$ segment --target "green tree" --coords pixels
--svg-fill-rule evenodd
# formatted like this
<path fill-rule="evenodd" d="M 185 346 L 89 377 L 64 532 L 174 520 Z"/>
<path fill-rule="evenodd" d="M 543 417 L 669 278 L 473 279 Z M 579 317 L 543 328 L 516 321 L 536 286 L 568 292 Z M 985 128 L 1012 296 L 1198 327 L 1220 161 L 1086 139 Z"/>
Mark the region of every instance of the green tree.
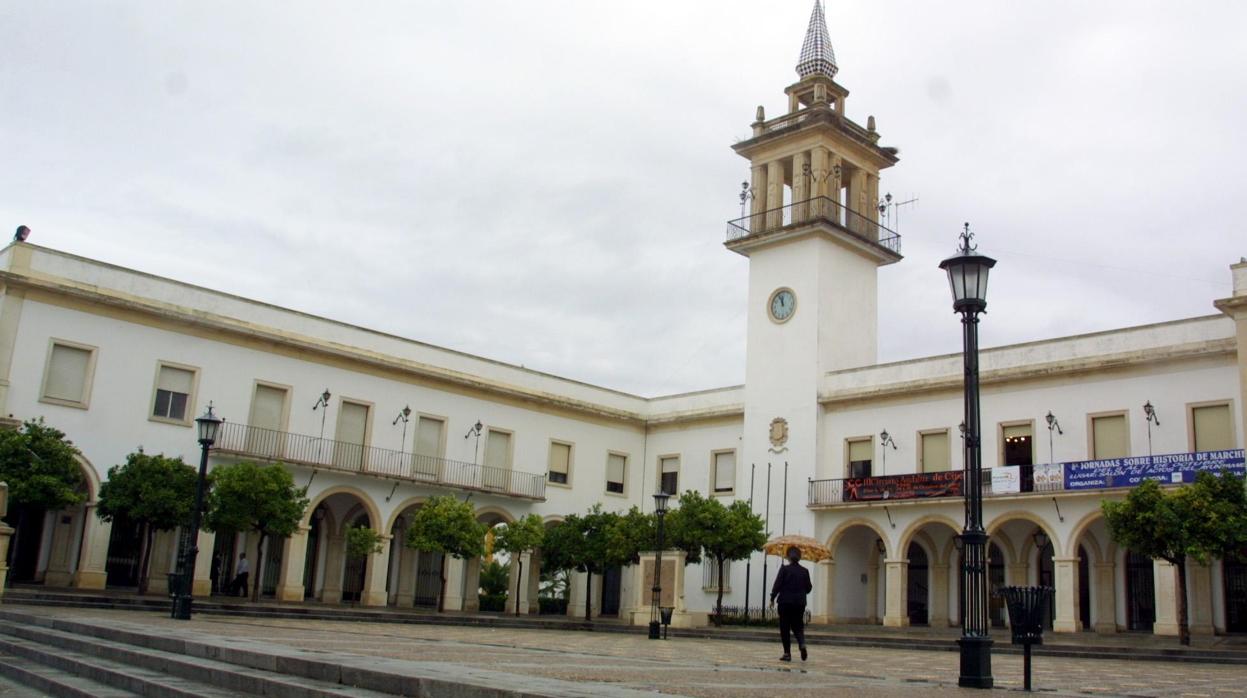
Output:
<path fill-rule="evenodd" d="M 738 500 L 726 507 L 719 499 L 703 497 L 700 493 L 690 490 L 680 496 L 679 506 L 668 514 L 672 544 L 686 551 L 695 559 L 711 559 L 716 562 L 718 574 L 718 595 L 716 603 L 715 624 L 722 625 L 723 571 L 727 560 L 743 560 L 762 547 L 766 541 L 765 527 L 762 518 L 751 512 L 747 501 Z"/>
<path fill-rule="evenodd" d="M 149 455 L 139 451 L 128 455 L 124 464 L 109 468 L 107 479 L 100 488 L 96 513 L 104 521 L 112 521 L 118 518 L 129 520 L 140 526 L 139 594 L 146 594 L 149 583 L 152 539 L 156 531 L 170 531 L 180 526 L 188 525 L 193 507 L 198 477 L 196 469 L 177 458 L 168 458 L 161 454 Z"/>
<path fill-rule="evenodd" d="M 1180 644 L 1190 645 L 1187 602 L 1186 561 L 1189 557 L 1204 565 L 1213 557 L 1231 558 L 1240 555 L 1247 543 L 1247 493 L 1244 489 L 1244 479 L 1229 473 L 1218 475 L 1208 472 L 1199 472 L 1193 484 L 1166 491 L 1156 481 L 1146 480 L 1130 491 L 1123 501 L 1102 501 L 1102 509 L 1112 538 L 1118 544 L 1147 557 L 1164 560 L 1177 567 L 1177 594 Z"/>
<path fill-rule="evenodd" d="M 640 552 L 655 549 L 657 538 L 656 515 L 643 513 L 635 504 L 625 513 L 616 517 L 612 523 L 608 545 L 608 553 L 611 560 L 623 564 L 635 564 L 639 562 Z"/>
<path fill-rule="evenodd" d="M 626 548 L 617 539 L 623 529 L 619 514 L 602 511 L 600 504 L 596 504 L 583 515 L 571 514 L 560 524 L 547 531 L 543 549 L 543 560 L 548 570 L 575 570 L 586 574 L 586 592 L 585 621 L 591 620 L 592 578 L 594 574 L 600 574 L 606 569 L 631 562 L 633 556 L 625 556 Z"/>
<path fill-rule="evenodd" d="M 80 451 L 57 429 L 47 425 L 40 419 L 26 421 L 20 429 L 0 429 L 0 481 L 7 483 L 9 489 L 10 509 L 9 519 L 17 530 L 10 547 L 10 556 L 15 555 L 18 548 L 18 538 L 26 531 L 32 516 L 42 516 L 44 511 L 57 511 L 83 502 L 85 498 L 83 491 L 84 478 L 77 460 Z"/>
<path fill-rule="evenodd" d="M 443 611 L 446 582 L 446 555 L 467 559 L 483 555 L 486 526 L 477 521 L 472 506 L 449 495 L 433 496 L 423 504 L 413 517 L 407 532 L 406 546 L 417 550 L 441 553 L 443 557 L 441 571 L 441 588 L 438 601 L 438 611 Z"/>
<path fill-rule="evenodd" d="M 259 536 L 254 578 L 252 585 L 252 600 L 258 600 L 263 579 L 263 557 L 265 541 L 270 538 L 285 538 L 295 531 L 309 503 L 305 488 L 297 488 L 289 471 L 280 462 L 264 466 L 244 461 L 215 467 L 212 472 L 213 489 L 209 495 L 205 527 L 211 531 L 233 533 L 255 531 Z"/>
<path fill-rule="evenodd" d="M 349 526 L 346 532 L 345 548 L 347 557 L 351 559 L 365 558 L 369 555 L 379 553 L 383 550 L 381 535 L 368 526 L 360 525 Z"/>
<path fill-rule="evenodd" d="M 504 525 L 495 529 L 495 549 L 507 552 L 517 565 L 517 582 L 515 600 L 515 614 L 520 615 L 520 592 L 523 582 L 523 561 L 521 556 L 542 546 L 546 530 L 541 517 L 535 514 L 529 514 L 512 523 Z"/>

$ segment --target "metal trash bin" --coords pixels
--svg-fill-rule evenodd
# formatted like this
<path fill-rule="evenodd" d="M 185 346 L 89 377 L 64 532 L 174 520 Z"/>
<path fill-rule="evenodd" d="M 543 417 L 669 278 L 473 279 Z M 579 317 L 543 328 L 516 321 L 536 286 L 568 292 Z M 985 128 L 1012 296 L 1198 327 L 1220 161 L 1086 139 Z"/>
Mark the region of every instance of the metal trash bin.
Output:
<path fill-rule="evenodd" d="M 1013 644 L 1021 644 L 1024 648 L 1024 690 L 1031 691 L 1031 646 L 1037 644 L 1042 644 L 1043 627 L 1049 605 L 1054 593 L 1054 588 L 1045 586 L 1004 586 L 997 591 L 1005 600 L 1008 611 Z"/>

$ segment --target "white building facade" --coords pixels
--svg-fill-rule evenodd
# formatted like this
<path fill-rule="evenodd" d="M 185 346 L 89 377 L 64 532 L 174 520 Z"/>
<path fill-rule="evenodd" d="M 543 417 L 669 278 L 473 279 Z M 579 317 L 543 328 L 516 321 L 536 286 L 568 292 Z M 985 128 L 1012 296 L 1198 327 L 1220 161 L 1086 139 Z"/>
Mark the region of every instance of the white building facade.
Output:
<path fill-rule="evenodd" d="M 745 385 L 659 398 L 628 395 L 16 241 L 0 253 L 0 413 L 18 421 L 41 417 L 68 435 L 82 451 L 87 504 L 47 515 L 15 553 L 14 579 L 90 589 L 134 584 L 134 531 L 99 521 L 92 511 L 101 479 L 135 449 L 198 460 L 193 419 L 210 403 L 227 419 L 212 462 L 246 459 L 285 463 L 312 501 L 298 533 L 269 547 L 265 569 L 256 572 L 265 593 L 279 600 L 408 607 L 434 605 L 441 560 L 402 546 L 406 518 L 435 493 L 469 497 L 481 520 L 493 524 L 536 512 L 550 524 L 600 502 L 607 510 L 652 509 L 651 494 L 660 488 L 751 501 L 773 532 L 812 534 L 832 548 L 833 560 L 817 564 L 811 614 L 822 622 L 952 625 L 958 622 L 958 565 L 954 537 L 962 525 L 961 470 L 962 367 L 960 355 L 877 363 L 877 267 L 902 261 L 900 237 L 879 223 L 880 172 L 898 161 L 896 149 L 880 146 L 873 116 L 864 127 L 850 120 L 820 8 L 816 5 L 785 115 L 768 120 L 760 107 L 751 138 L 734 146 L 750 163 L 749 216 L 728 224 L 727 248 L 750 259 Z M 1175 570 L 1114 546 L 1099 513 L 1101 500 L 1125 496 L 1133 472 L 1179 481 L 1200 467 L 1241 471 L 1247 378 L 1247 263 L 1237 263 L 1232 297 L 1210 300 L 1218 315 L 990 349 L 982 353 L 983 466 L 993 471 L 985 505 L 993 583 L 1047 583 L 1057 588 L 1052 625 L 1057 632 L 1139 630 L 1176 634 Z M 1189 566 L 1192 632 L 1247 632 L 1247 568 L 1218 562 Z M 637 567 L 613 571 L 596 580 L 591 594 L 573 579 L 569 611 L 648 620 L 648 594 Z M 702 622 L 717 593 L 707 571 L 691 565 L 676 577 L 681 623 Z M 731 564 L 725 604 L 760 606 L 764 594 L 763 557 Z M 209 594 L 213 556 L 230 563 L 255 542 L 203 533 L 194 591 Z M 479 561 L 450 561 L 447 608 L 474 610 Z M 382 551 L 355 565 L 344 558 L 344 528 L 370 525 L 384 537 Z M 173 567 L 174 535 L 161 536 L 152 565 L 153 589 Z M 536 613 L 536 574 L 510 603 Z M 539 567 L 540 552 L 526 557 L 526 569 Z"/>

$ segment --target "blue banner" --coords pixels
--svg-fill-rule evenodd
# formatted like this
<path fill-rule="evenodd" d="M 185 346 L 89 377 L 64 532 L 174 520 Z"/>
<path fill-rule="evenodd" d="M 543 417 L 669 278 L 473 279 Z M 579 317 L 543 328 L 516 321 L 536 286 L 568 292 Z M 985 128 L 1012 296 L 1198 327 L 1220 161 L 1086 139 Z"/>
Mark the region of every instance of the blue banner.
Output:
<path fill-rule="evenodd" d="M 1193 483 L 1196 473 L 1202 471 L 1226 471 L 1241 475 L 1247 473 L 1243 449 L 1230 450 L 1171 454 L 1068 463 L 1063 463 L 1064 477 L 1064 489 L 1069 490 L 1132 487 L 1145 480 L 1155 480 L 1163 484 Z"/>

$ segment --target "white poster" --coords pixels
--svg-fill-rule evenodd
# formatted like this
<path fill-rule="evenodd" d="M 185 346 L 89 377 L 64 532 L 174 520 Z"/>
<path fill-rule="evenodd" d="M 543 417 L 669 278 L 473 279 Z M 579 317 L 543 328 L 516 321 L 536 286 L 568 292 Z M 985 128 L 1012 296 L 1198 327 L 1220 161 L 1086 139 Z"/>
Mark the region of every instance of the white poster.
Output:
<path fill-rule="evenodd" d="M 1054 464 L 1033 465 L 1034 491 L 1055 491 L 1064 489 L 1064 464 L 1056 463 Z"/>
<path fill-rule="evenodd" d="M 1016 493 L 1020 492 L 1020 474 L 1018 466 L 999 466 L 991 469 L 991 491 L 994 494 L 1011 493 Z"/>

